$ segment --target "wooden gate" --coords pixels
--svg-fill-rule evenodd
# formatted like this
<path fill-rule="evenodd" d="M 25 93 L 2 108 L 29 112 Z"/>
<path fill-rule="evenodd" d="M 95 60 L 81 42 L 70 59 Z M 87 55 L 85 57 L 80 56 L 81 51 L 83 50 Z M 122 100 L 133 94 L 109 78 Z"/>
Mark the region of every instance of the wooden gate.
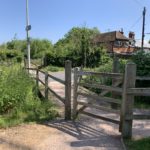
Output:
<path fill-rule="evenodd" d="M 122 88 L 117 86 L 120 86 L 123 81 L 123 74 L 117 73 L 106 73 L 92 72 L 80 70 L 77 68 L 75 68 L 74 73 L 74 85 L 73 108 L 73 118 L 75 119 L 79 113 L 84 114 L 93 117 L 101 119 L 112 122 L 118 124 L 121 122 L 119 120 L 115 120 L 111 118 L 109 118 L 86 111 L 85 110 L 85 109 L 90 108 L 94 108 L 100 110 L 102 110 L 108 112 L 115 113 L 120 115 L 121 102 L 120 97 L 122 94 Z M 94 81 L 93 82 L 93 78 L 97 78 L 94 80 L 100 79 L 100 78 L 106 81 L 108 80 L 112 85 L 105 85 L 101 83 Z M 94 90 L 100 89 L 99 94 L 94 93 L 96 92 L 91 92 L 91 89 Z M 79 99 L 79 95 L 80 96 L 88 98 L 84 101 L 81 99 Z M 115 97 L 110 97 L 110 95 L 115 95 Z M 116 82 L 112 82 L 114 81 L 114 78 Z M 115 105 L 116 107 L 111 107 Z"/>
<path fill-rule="evenodd" d="M 80 70 L 77 68 L 75 68 L 74 73 L 74 82 L 73 103 L 73 118 L 75 119 L 79 114 L 83 114 L 100 119 L 107 121 L 109 121 L 116 124 L 119 124 L 119 130 L 122 134 L 123 137 L 127 138 L 131 138 L 132 136 L 132 124 L 134 119 L 150 119 L 150 114 L 145 114 L 137 115 L 133 113 L 134 109 L 134 96 L 150 96 L 150 88 L 136 88 L 135 86 L 136 80 L 150 80 L 150 77 L 140 77 L 136 76 L 136 64 L 132 63 L 128 63 L 125 68 L 125 72 L 124 74 L 116 73 L 106 73 L 92 72 Z M 102 110 L 108 113 L 110 112 L 111 113 L 118 114 L 119 118 L 118 120 L 107 117 L 100 114 L 96 114 L 91 112 L 86 111 L 87 108 L 94 108 L 100 110 Z M 100 83 L 95 81 L 97 80 L 93 80 L 94 77 L 97 77 L 97 79 L 109 78 L 109 83 L 108 85 Z M 93 89 L 100 89 L 100 93 L 99 91 L 93 92 Z M 88 98 L 87 99 L 83 101 L 84 97 Z M 82 100 L 81 97 L 79 100 L 79 96 L 82 96 Z M 88 80 L 91 78 L 92 80 Z"/>

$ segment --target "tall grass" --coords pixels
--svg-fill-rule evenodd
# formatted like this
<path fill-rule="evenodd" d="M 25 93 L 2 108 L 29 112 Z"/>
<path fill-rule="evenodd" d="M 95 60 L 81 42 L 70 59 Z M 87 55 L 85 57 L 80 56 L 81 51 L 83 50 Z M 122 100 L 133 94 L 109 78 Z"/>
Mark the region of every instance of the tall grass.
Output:
<path fill-rule="evenodd" d="M 33 81 L 24 70 L 19 67 L 21 66 L 16 65 L 10 68 L 4 66 L 0 68 L 0 119 L 0 127 L 6 127 L 18 124 L 25 122 L 36 121 L 40 121 L 52 119 L 56 117 L 57 113 L 53 104 L 49 101 L 42 101 L 37 97 L 35 84 Z"/>

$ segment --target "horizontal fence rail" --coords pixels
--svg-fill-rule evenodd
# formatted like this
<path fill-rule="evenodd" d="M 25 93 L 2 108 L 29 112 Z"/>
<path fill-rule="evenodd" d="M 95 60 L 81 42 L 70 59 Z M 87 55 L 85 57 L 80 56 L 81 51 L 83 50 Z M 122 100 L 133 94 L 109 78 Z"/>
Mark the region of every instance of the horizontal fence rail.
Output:
<path fill-rule="evenodd" d="M 77 85 L 90 88 L 94 88 L 101 89 L 109 91 L 116 92 L 121 94 L 122 92 L 122 88 L 109 86 L 97 84 L 98 83 L 80 83 Z"/>
<path fill-rule="evenodd" d="M 129 88 L 127 92 L 129 94 L 131 94 L 137 96 L 150 96 L 150 88 Z"/>
<path fill-rule="evenodd" d="M 146 81 L 150 80 L 150 77 L 142 77 L 138 76 L 137 75 L 136 80 L 141 80 L 142 81 L 146 80 Z"/>
<path fill-rule="evenodd" d="M 45 82 L 38 78 L 37 80 L 42 84 L 45 86 Z"/>
<path fill-rule="evenodd" d="M 60 96 L 54 91 L 50 88 L 48 86 L 48 90 L 52 93 L 63 103 L 65 103 L 65 98 L 64 98 Z"/>
<path fill-rule="evenodd" d="M 141 120 L 150 119 L 150 114 L 140 114 L 138 115 L 133 115 L 133 119 L 137 120 Z"/>
<path fill-rule="evenodd" d="M 101 119 L 105 121 L 107 121 L 117 124 L 121 123 L 119 122 L 121 121 L 110 119 L 112 118 L 108 118 L 94 114 L 84 111 L 83 111 L 80 113 L 91 117 L 93 117 L 99 119 Z"/>
<path fill-rule="evenodd" d="M 85 76 L 83 75 L 89 76 L 93 75 L 94 76 L 100 76 L 114 78 L 119 78 L 123 79 L 123 74 L 119 73 L 112 73 L 98 72 L 94 72 L 82 71 L 78 71 L 77 74 L 79 76 Z"/>
<path fill-rule="evenodd" d="M 82 96 L 90 98 L 96 100 L 103 102 L 105 101 L 106 102 L 112 103 L 121 104 L 121 100 L 117 99 L 119 100 L 113 98 L 100 96 L 101 95 L 93 95 L 79 92 L 77 92 L 77 94 Z"/>
<path fill-rule="evenodd" d="M 119 110 L 115 110 L 110 108 L 97 105 L 95 103 L 89 102 L 85 102 L 80 101 L 76 102 L 80 105 L 83 105 L 87 107 L 91 107 L 94 108 L 108 112 L 120 114 L 120 111 Z"/>
<path fill-rule="evenodd" d="M 65 85 L 65 81 L 62 80 L 49 74 L 48 73 L 48 77 L 49 77 L 60 83 Z"/>

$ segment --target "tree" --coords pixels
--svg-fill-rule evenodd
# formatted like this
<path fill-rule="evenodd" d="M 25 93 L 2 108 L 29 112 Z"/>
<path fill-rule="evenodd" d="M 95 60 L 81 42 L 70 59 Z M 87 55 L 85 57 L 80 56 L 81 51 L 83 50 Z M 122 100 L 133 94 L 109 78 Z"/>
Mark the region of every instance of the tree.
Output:
<path fill-rule="evenodd" d="M 52 51 L 53 47 L 52 43 L 48 40 L 44 39 L 32 39 L 31 42 L 31 58 L 37 59 L 35 58 L 40 58 L 44 57 L 44 56 L 48 51 Z"/>
<path fill-rule="evenodd" d="M 100 55 L 99 55 L 97 50 L 100 50 L 93 47 L 91 43 L 91 42 L 94 36 L 95 36 L 100 33 L 98 29 L 96 28 L 92 28 L 92 29 L 84 27 L 74 27 L 66 34 L 65 34 L 64 38 L 60 39 L 54 46 L 54 48 L 56 56 L 60 56 L 64 58 L 64 60 L 67 59 L 69 59 L 73 61 L 73 66 L 78 66 L 83 65 L 88 67 L 93 64 L 92 64 L 88 61 L 94 59 L 96 62 L 96 63 L 93 61 L 91 62 L 94 63 L 94 66 L 97 65 L 98 65 L 99 61 L 100 60 Z M 94 57 L 95 57 L 99 58 L 99 59 L 95 59 Z M 91 58 L 92 56 L 92 59 Z"/>

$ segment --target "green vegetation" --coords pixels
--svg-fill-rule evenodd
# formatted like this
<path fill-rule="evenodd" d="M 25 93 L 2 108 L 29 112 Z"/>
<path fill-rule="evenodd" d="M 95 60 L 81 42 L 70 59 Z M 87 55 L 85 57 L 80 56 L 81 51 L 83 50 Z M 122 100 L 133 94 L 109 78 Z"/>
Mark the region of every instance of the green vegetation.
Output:
<path fill-rule="evenodd" d="M 43 68 L 42 70 L 47 71 L 45 72 L 50 72 L 48 71 L 53 72 L 64 71 L 64 67 L 60 67 L 54 66 L 49 65 L 49 66 Z"/>
<path fill-rule="evenodd" d="M 126 143 L 127 150 L 149 150 L 150 148 L 150 138 L 143 138 L 145 139 L 135 140 L 125 140 L 125 145 Z"/>
<path fill-rule="evenodd" d="M 23 58 L 23 57 L 22 53 L 15 50 L 0 50 L 0 61 L 4 61 L 13 60 L 19 62 L 21 62 Z"/>
<path fill-rule="evenodd" d="M 17 65 L 14 66 L 10 68 L 4 66 L 0 67 L 0 96 L 1 94 L 0 101 L 0 127 L 7 127 L 19 124 L 25 122 L 29 122 L 34 121 L 36 122 L 46 120 L 50 120 L 56 117 L 57 113 L 54 106 L 50 101 L 46 100 L 41 101 L 37 96 L 36 93 L 36 89 L 35 85 L 33 81 L 24 70 Z"/>
<path fill-rule="evenodd" d="M 64 66 L 65 60 L 71 60 L 73 68 L 74 67 L 83 65 L 83 67 L 91 70 L 91 67 L 94 71 L 103 72 L 112 72 L 112 58 L 107 54 L 105 49 L 101 45 L 94 44 L 93 39 L 96 35 L 101 32 L 96 28 L 78 27 L 73 27 L 64 37 L 54 44 L 49 41 L 45 39 L 31 39 L 31 57 L 34 63 L 40 66 L 44 64 L 44 69 L 42 70 L 49 71 L 53 71 L 51 72 L 59 71 L 63 70 Z M 23 54 L 26 56 L 26 40 L 18 40 L 15 35 L 12 41 L 10 41 L 4 44 L 0 45 L 0 60 L 1 62 L 10 60 L 14 59 L 14 62 L 21 62 Z M 125 64 L 129 61 L 134 61 L 137 65 L 137 76 L 150 76 L 150 54 L 142 52 L 138 52 L 129 59 L 125 59 L 121 58 L 118 60 L 120 61 L 119 68 L 119 72 L 124 73 L 125 69 Z M 136 107 L 148 107 L 149 109 L 150 104 L 149 97 L 136 97 L 135 104 Z M 150 87 L 150 81 L 136 81 L 136 87 Z M 102 84 L 111 84 L 110 79 L 97 79 L 91 77 L 90 80 L 99 82 Z"/>
<path fill-rule="evenodd" d="M 137 65 L 137 76 L 145 76 L 149 77 L 150 75 L 150 53 L 146 53 L 142 51 L 140 51 L 134 55 L 133 55 L 132 59 L 134 63 L 135 62 Z M 150 104 L 149 97 L 145 97 L 139 96 L 137 98 L 136 96 L 135 102 L 135 106 L 139 108 L 150 108 Z M 136 83 L 136 87 L 143 87 L 147 88 L 150 87 L 150 80 L 148 81 L 137 81 Z"/>
<path fill-rule="evenodd" d="M 89 29 L 90 28 L 81 27 L 83 28 L 75 27 L 74 27 L 61 39 L 54 45 L 53 51 L 49 52 L 45 55 L 45 65 L 49 65 L 60 66 L 60 67 L 64 66 L 64 63 L 67 59 L 72 61 L 72 63 L 73 67 L 82 65 L 85 67 L 97 67 L 103 62 L 101 62 L 103 55 L 104 52 L 102 47 L 99 47 L 93 44 L 92 41 L 93 37 L 95 37 L 99 32 L 97 28 Z"/>

